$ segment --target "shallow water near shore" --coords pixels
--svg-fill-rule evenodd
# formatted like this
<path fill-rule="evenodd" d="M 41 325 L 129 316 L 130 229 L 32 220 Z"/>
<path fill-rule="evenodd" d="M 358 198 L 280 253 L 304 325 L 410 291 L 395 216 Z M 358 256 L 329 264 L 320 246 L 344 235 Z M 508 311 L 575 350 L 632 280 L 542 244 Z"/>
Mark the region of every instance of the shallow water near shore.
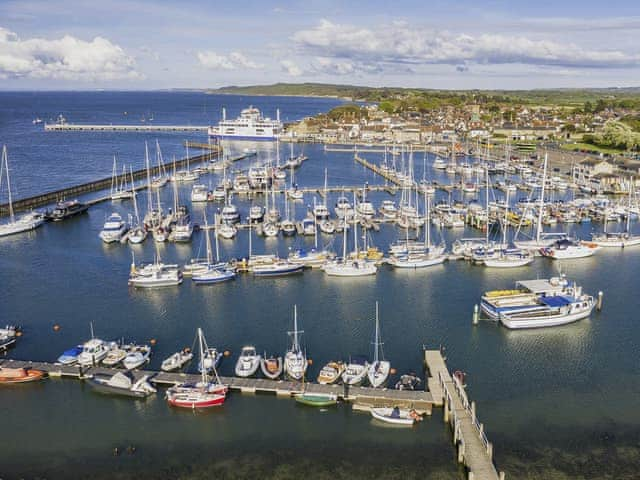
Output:
<path fill-rule="evenodd" d="M 110 212 L 131 213 L 130 202 L 97 204 L 87 214 L 59 224 L 48 224 L 33 233 L 0 240 L 0 322 L 23 325 L 24 335 L 7 355 L 12 358 L 52 361 L 66 349 L 89 338 L 89 321 L 99 338 L 157 341 L 150 366 L 157 369 L 165 356 L 193 343 L 195 329 L 201 325 L 209 343 L 233 353 L 222 361 L 221 374 L 230 375 L 242 344 L 255 344 L 258 351 L 285 352 L 296 303 L 314 378 L 325 361 L 371 352 L 375 301 L 379 301 L 385 355 L 399 373 L 422 372 L 422 347 L 445 347 L 449 368 L 467 371 L 468 392 L 493 444 L 497 466 L 511 478 L 530 479 L 636 478 L 640 457 L 640 382 L 637 274 L 640 268 L 640 249 L 602 251 L 588 259 L 563 262 L 562 270 L 591 294 L 604 291 L 604 309 L 587 320 L 554 329 L 535 331 L 509 331 L 488 321 L 472 327 L 472 310 L 484 290 L 512 287 L 516 280 L 557 275 L 558 265 L 539 257 L 529 269 L 494 271 L 455 261 L 427 270 L 399 271 L 383 267 L 375 278 L 332 279 L 315 270 L 294 278 L 264 279 L 240 276 L 235 281 L 210 287 L 196 286 L 187 280 L 180 287 L 149 291 L 128 288 L 127 277 L 133 251 L 136 261 L 153 259 L 154 247 L 150 240 L 139 246 L 103 245 L 96 236 Z M 442 409 L 413 429 L 384 428 L 344 404 L 325 411 L 303 408 L 291 400 L 262 395 L 232 394 L 222 408 L 209 412 L 176 411 L 165 404 L 162 388 L 158 396 L 142 402 L 100 396 L 74 380 L 49 379 L 40 384 L 0 389 L 0 409 L 4 434 L 0 439 L 0 478 L 236 478 L 258 477 L 269 478 L 466 478 L 456 462 L 451 435 L 442 420 Z M 119 147 L 142 165 L 145 139 L 156 138 L 142 134 L 42 133 L 30 125 L 32 111 L 44 117 L 36 104 L 0 126 L 0 140 L 9 142 L 10 166 L 21 196 L 110 175 L 112 155 L 97 146 L 108 137 L 109 149 Z M 297 118 L 332 106 L 321 99 L 296 99 L 296 114 L 285 110 L 283 98 L 215 98 L 198 94 L 158 93 L 155 102 L 177 113 L 166 122 L 196 124 L 214 116 L 197 116 L 205 102 L 210 113 L 228 101 L 240 107 L 253 103 L 268 112 L 280 106 L 285 114 Z M 305 152 L 310 158 L 295 175 L 299 185 L 321 187 L 327 167 L 329 185 L 369 185 L 385 183 L 355 162 L 350 154 L 325 152 L 320 145 L 306 145 Z M 148 99 L 133 92 L 119 94 L 107 102 L 98 92 L 77 97 L 78 111 L 91 111 L 96 123 Z M 204 253 L 203 232 L 196 232 L 192 244 L 159 246 L 163 261 L 181 263 Z M 253 253 L 286 252 L 303 244 L 310 248 L 314 239 L 261 239 L 253 234 Z M 68 107 L 67 94 L 47 93 L 40 100 L 54 113 L 62 110 L 70 121 L 89 121 Z M 241 231 L 235 241 L 220 241 L 222 258 L 247 257 L 249 231 Z M 404 233 L 386 224 L 370 238 L 382 249 Z M 3 94 L 0 119 L 9 117 L 13 100 L 29 105 L 29 94 Z M 164 152 L 184 152 L 181 135 L 158 136 Z M 210 220 L 219 205 L 193 206 L 194 221 L 201 223 L 205 209 Z M 573 225 L 570 231 L 584 238 L 602 225 Z M 448 243 L 459 236 L 481 236 L 480 231 L 442 231 Z M 294 207 L 300 219 L 314 200 L 311 194 Z M 172 187 L 162 190 L 162 205 L 173 205 Z M 181 202 L 189 200 L 189 183 L 177 191 Z M 390 195 L 380 192 L 369 195 L 376 206 Z M 246 217 L 251 200 L 234 199 Z M 422 176 L 422 154 L 417 154 L 415 171 Z M 219 176 L 202 177 L 202 182 L 216 186 Z M 333 248 L 340 251 L 343 239 L 334 237 Z M 339 194 L 330 194 L 327 203 L 331 208 Z M 263 145 L 260 158 L 274 153 Z M 146 195 L 140 195 L 141 210 L 146 210 Z M 91 148 L 98 157 L 80 157 Z M 192 105 L 191 114 L 182 112 L 181 105 Z M 249 158 L 233 168 L 252 165 Z M 319 236 L 323 245 L 332 238 Z M 366 157 L 377 162 L 382 155 Z"/>

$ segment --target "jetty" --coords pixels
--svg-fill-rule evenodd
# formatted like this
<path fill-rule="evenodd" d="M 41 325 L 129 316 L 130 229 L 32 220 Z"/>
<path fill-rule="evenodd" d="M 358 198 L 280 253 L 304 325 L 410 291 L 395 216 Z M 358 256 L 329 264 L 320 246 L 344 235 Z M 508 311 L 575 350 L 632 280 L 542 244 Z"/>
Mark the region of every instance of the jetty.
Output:
<path fill-rule="evenodd" d="M 208 126 L 186 125 L 135 125 L 131 124 L 127 125 L 111 124 L 72 124 L 66 123 L 45 123 L 44 128 L 45 131 L 98 131 L 121 132 L 199 132 L 208 130 Z"/>
<path fill-rule="evenodd" d="M 395 185 L 401 185 L 396 176 L 388 174 L 390 173 L 381 169 L 381 168 L 374 164 L 361 157 L 356 153 L 354 156 L 354 160 L 372 171 Z"/>
<path fill-rule="evenodd" d="M 458 448 L 457 462 L 464 464 L 468 471 L 468 480 L 505 480 L 505 472 L 498 472 L 493 462 L 493 445 L 488 441 L 483 424 L 477 419 L 475 402 L 470 402 L 464 387 L 456 374 L 452 376 L 446 365 L 445 360 L 440 351 L 424 350 L 424 356 L 425 364 L 429 372 L 427 387 L 433 396 L 434 404 L 443 406 L 444 420 L 451 426 L 453 434 L 453 443 Z"/>

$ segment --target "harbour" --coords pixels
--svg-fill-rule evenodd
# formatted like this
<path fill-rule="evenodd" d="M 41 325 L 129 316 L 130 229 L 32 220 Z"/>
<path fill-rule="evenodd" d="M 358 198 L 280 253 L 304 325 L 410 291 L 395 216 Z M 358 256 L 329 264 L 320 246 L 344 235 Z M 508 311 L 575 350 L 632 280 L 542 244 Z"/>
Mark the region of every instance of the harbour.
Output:
<path fill-rule="evenodd" d="M 197 286 L 186 278 L 180 287 L 144 290 L 126 286 L 133 251 L 137 261 L 153 259 L 156 247 L 150 239 L 139 245 L 104 244 L 97 238 L 106 218 L 114 211 L 125 217 L 134 210 L 131 201 L 111 203 L 106 190 L 78 196 L 83 202 L 101 198 L 83 215 L 0 241 L 3 290 L 0 300 L 12 323 L 23 325 L 23 335 L 5 357 L 4 365 L 12 359 L 50 359 L 88 337 L 87 322 L 92 321 L 100 338 L 157 339 L 150 365 L 139 372 L 159 372 L 159 362 L 179 345 L 190 345 L 194 328 L 200 324 L 223 350 L 250 343 L 268 351 L 284 351 L 293 303 L 298 303 L 306 348 L 315 363 L 308 368 L 313 379 L 324 360 L 371 352 L 373 303 L 380 300 L 385 355 L 399 373 L 422 370 L 426 354 L 413 344 L 445 345 L 446 362 L 436 372 L 463 370 L 467 375 L 467 388 L 459 393 L 453 376 L 428 375 L 428 389 L 414 393 L 385 390 L 382 399 L 367 396 L 375 389 L 354 387 L 356 399 L 327 412 L 304 408 L 286 400 L 299 387 L 283 380 L 280 389 L 269 380 L 237 380 L 227 359 L 222 361 L 220 376 L 233 387 L 227 403 L 219 412 L 190 414 L 170 410 L 162 397 L 164 385 L 157 397 L 138 403 L 94 395 L 83 382 L 50 380 L 24 388 L 3 391 L 0 407 L 36 413 L 40 404 L 56 410 L 56 417 L 39 426 L 29 419 L 30 430 L 39 432 L 31 447 L 44 459 L 58 458 L 57 477 L 68 468 L 97 470 L 111 466 L 132 475 L 167 474 L 158 469 L 164 458 L 175 456 L 174 472 L 183 472 L 185 462 L 202 472 L 231 472 L 215 460 L 194 458 L 191 449 L 209 448 L 256 473 L 276 467 L 260 453 L 276 442 L 290 452 L 274 454 L 297 473 L 309 467 L 304 451 L 315 448 L 358 476 L 386 474 L 389 457 L 404 459 L 403 472 L 439 478 L 501 478 L 526 478 L 537 465 L 529 457 L 540 456 L 545 477 L 564 470 L 549 459 L 561 451 L 569 458 L 581 458 L 571 446 L 592 451 L 602 444 L 630 445 L 637 416 L 631 402 L 637 368 L 631 354 L 635 329 L 625 301 L 638 264 L 634 249 L 604 249 L 589 259 L 563 261 L 562 270 L 590 294 L 605 290 L 606 308 L 578 322 L 550 329 L 512 331 L 494 322 L 472 323 L 472 312 L 484 291 L 511 289 L 516 280 L 556 277 L 558 266 L 539 256 L 529 267 L 509 272 L 485 269 L 470 262 L 451 262 L 429 269 L 403 270 L 384 265 L 372 278 L 334 280 L 314 268 L 299 276 L 265 279 L 239 274 L 234 281 L 211 287 Z M 354 160 L 352 152 L 323 152 L 322 145 L 303 147 L 309 158 L 294 174 L 305 199 L 295 206 L 297 221 L 324 198 L 323 173 L 328 168 L 327 204 L 331 209 L 344 189 L 350 199 L 368 184 L 366 195 L 378 209 L 384 200 L 398 200 L 403 190 Z M 164 262 L 185 265 L 191 258 L 204 255 L 204 213 L 211 222 L 225 202 L 189 203 L 192 183 L 177 183 L 179 203 L 189 205 L 194 222 L 201 226 L 190 243 L 166 242 L 156 245 Z M 403 394 L 429 400 L 431 415 L 409 431 L 381 427 L 346 406 L 393 405 Z M 224 260 L 247 258 L 249 226 L 246 221 L 251 205 L 263 204 L 267 191 L 258 188 L 245 195 L 234 193 L 233 200 L 244 219 L 234 240 L 220 239 L 220 255 Z M 253 230 L 253 252 L 276 252 L 281 258 L 301 247 L 314 248 L 314 237 L 262 237 Z M 382 250 L 406 235 L 405 228 L 381 217 L 374 217 L 380 229 L 371 231 L 373 243 Z M 603 227 L 595 218 L 593 222 L 545 225 L 545 231 L 569 230 L 584 239 Z M 438 229 L 433 225 L 432 235 L 451 244 L 463 236 L 484 236 L 468 226 Z M 72 424 L 79 434 L 63 446 L 56 442 L 56 429 Z M 603 421 L 602 391 L 612 392 L 611 402 L 620 407 Z M 452 196 L 463 199 L 460 188 L 437 189 L 431 205 Z M 126 140 L 121 136 L 117 142 L 129 143 L 141 163 L 145 137 Z M 435 157 L 427 156 L 427 179 L 451 186 L 447 177 L 429 169 Z M 334 241 L 338 253 L 342 245 L 341 235 L 318 233 L 320 246 Z M 172 206 L 174 184 L 159 189 L 161 205 Z M 237 160 L 227 173 L 247 172 L 256 159 Z M 282 213 L 289 179 L 283 187 L 270 188 Z M 344 393 L 344 386 L 324 387 L 305 381 L 311 391 Z M 200 182 L 213 189 L 223 173 L 202 174 Z M 7 457 L 3 465 L 9 477 L 25 470 Z M 78 418 L 93 418 L 90 428 L 104 435 L 96 440 Z M 29 437 L 10 417 L 8 427 L 16 427 L 16 443 Z M 139 210 L 146 211 L 144 178 L 140 178 Z M 22 168 L 18 153 L 9 149 L 10 168 Z M 414 156 L 416 181 L 422 176 L 422 154 Z M 383 152 L 365 155 L 371 165 L 381 165 Z M 616 440 L 602 438 L 614 428 L 623 432 Z M 470 198 L 485 203 L 482 185 Z M 362 465 L 372 450 L 381 460 Z M 579 391 L 578 410 L 562 406 L 574 400 Z M 608 455 L 596 453 L 594 464 L 606 463 Z M 175 138 L 176 151 L 184 151 L 184 138 Z M 259 159 L 274 154 L 275 150 L 258 150 Z M 242 148 L 227 151 L 230 158 L 242 155 Z M 18 174 L 11 178 L 19 187 L 25 176 Z M 618 464 L 632 469 L 632 456 Z M 105 170 L 111 170 L 111 155 L 106 155 Z M 5 452 L 15 453 L 18 448 L 7 444 Z M 317 446 L 330 441 L 336 448 Z M 624 220 L 609 225 L 624 228 Z M 124 453 L 131 444 L 137 453 Z M 71 150 L 84 148 L 71 142 Z M 240 452 L 251 451 L 252 460 Z M 45 472 L 33 466 L 29 472 Z"/>

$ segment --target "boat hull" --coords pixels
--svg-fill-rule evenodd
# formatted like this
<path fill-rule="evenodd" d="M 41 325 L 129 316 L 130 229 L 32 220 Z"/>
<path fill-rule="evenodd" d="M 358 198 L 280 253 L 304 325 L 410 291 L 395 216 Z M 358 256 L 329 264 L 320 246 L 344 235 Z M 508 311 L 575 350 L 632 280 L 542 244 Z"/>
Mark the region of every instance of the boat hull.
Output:
<path fill-rule="evenodd" d="M 86 383 L 95 391 L 102 394 L 115 395 L 133 398 L 145 398 L 152 394 L 147 392 L 136 391 L 126 388 L 121 388 L 112 386 L 95 379 L 91 378 L 86 379 Z"/>
<path fill-rule="evenodd" d="M 560 326 L 572 323 L 581 320 L 590 316 L 594 307 L 593 301 L 591 302 L 590 307 L 573 313 L 562 315 L 550 315 L 537 317 L 520 315 L 501 315 L 499 318 L 501 323 L 506 327 L 510 329 L 525 329 L 542 328 Z"/>

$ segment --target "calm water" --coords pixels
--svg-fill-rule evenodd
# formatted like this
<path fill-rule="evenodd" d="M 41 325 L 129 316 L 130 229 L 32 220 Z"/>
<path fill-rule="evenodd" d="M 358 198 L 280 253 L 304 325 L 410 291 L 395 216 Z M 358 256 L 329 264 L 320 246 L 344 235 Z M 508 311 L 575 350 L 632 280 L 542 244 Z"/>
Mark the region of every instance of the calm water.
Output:
<path fill-rule="evenodd" d="M 471 311 L 485 289 L 510 287 L 516 279 L 553 276 L 558 265 L 539 258 L 530 269 L 497 272 L 457 262 L 425 270 L 397 272 L 383 267 L 376 277 L 349 280 L 327 278 L 319 271 L 294 278 L 256 279 L 245 275 L 230 283 L 199 288 L 186 281 L 181 287 L 150 291 L 128 289 L 127 276 L 133 250 L 137 260 L 153 258 L 152 242 L 134 248 L 121 245 L 105 246 L 96 238 L 106 216 L 114 210 L 126 215 L 133 209 L 129 203 L 96 205 L 88 214 L 61 224 L 49 224 L 33 233 L 0 241 L 0 302 L 3 322 L 23 325 L 25 333 L 10 357 L 52 361 L 65 349 L 89 337 L 89 321 L 102 339 L 157 340 L 151 366 L 157 368 L 165 356 L 192 343 L 196 327 L 202 326 L 210 344 L 232 351 L 232 358 L 223 360 L 222 374 L 229 374 L 242 344 L 255 344 L 259 350 L 283 352 L 287 346 L 286 330 L 291 329 L 293 304 L 297 304 L 313 377 L 327 360 L 371 351 L 375 300 L 379 300 L 385 355 L 399 372 L 421 371 L 421 347 L 445 345 L 450 367 L 468 372 L 469 391 L 495 449 L 497 465 L 511 478 L 636 478 L 640 457 L 639 377 L 637 311 L 637 278 L 640 250 L 604 251 L 589 259 L 565 262 L 561 268 L 590 292 L 605 291 L 605 309 L 588 320 L 553 330 L 514 332 L 489 323 L 471 326 Z M 97 396 L 76 381 L 51 379 L 41 384 L 0 390 L 0 406 L 5 434 L 0 441 L 0 477 L 195 478 L 211 477 L 320 478 L 465 478 L 454 461 L 451 437 L 441 420 L 441 410 L 413 430 L 381 428 L 347 406 L 324 412 L 302 408 L 287 400 L 234 394 L 220 410 L 197 414 L 169 409 L 160 395 L 142 403 Z M 250 102 L 270 112 L 279 105 L 285 118 L 297 118 L 334 105 L 335 101 L 308 99 L 214 97 L 193 93 L 158 93 L 4 94 L 0 109 L 0 138 L 9 143 L 11 167 L 17 190 L 24 195 L 110 174 L 113 149 L 141 164 L 145 134 L 45 133 L 30 124 L 35 115 L 47 118 L 61 112 L 71 121 L 116 121 L 123 111 L 153 113 L 155 122 L 198 124 L 214 117 L 224 103 L 232 115 Z M 299 184 L 321 186 L 328 167 L 330 185 L 380 183 L 347 154 L 325 153 L 320 146 L 306 146 L 310 160 L 295 174 Z M 163 260 L 182 263 L 204 251 L 201 234 L 195 234 L 191 245 L 161 245 Z M 253 237 L 254 252 L 286 252 L 302 240 L 266 240 Z M 221 256 L 239 258 L 249 254 L 246 230 L 234 241 L 221 241 Z M 382 249 L 403 233 L 386 225 L 371 240 Z M 164 154 L 181 153 L 183 136 L 159 135 Z M 210 219 L 219 204 L 192 208 L 197 222 L 206 211 Z M 314 198 L 309 196 L 295 206 L 296 216 L 301 217 Z M 586 237 L 595 226 L 575 226 L 575 233 Z M 173 203 L 171 187 L 162 192 L 163 205 Z M 189 198 L 188 184 L 177 192 L 183 202 Z M 111 452 L 134 444 L 135 454 Z M 390 196 L 381 193 L 371 195 L 375 205 Z M 260 150 L 258 161 L 275 154 L 271 149 Z M 448 243 L 463 231 L 444 231 Z M 422 175 L 422 156 L 416 158 L 417 177 Z M 251 203 L 237 199 L 245 215 Z M 257 160 L 244 160 L 233 168 L 246 167 Z M 341 237 L 336 237 L 333 246 L 341 250 Z M 217 176 L 201 179 L 216 185 Z"/>

